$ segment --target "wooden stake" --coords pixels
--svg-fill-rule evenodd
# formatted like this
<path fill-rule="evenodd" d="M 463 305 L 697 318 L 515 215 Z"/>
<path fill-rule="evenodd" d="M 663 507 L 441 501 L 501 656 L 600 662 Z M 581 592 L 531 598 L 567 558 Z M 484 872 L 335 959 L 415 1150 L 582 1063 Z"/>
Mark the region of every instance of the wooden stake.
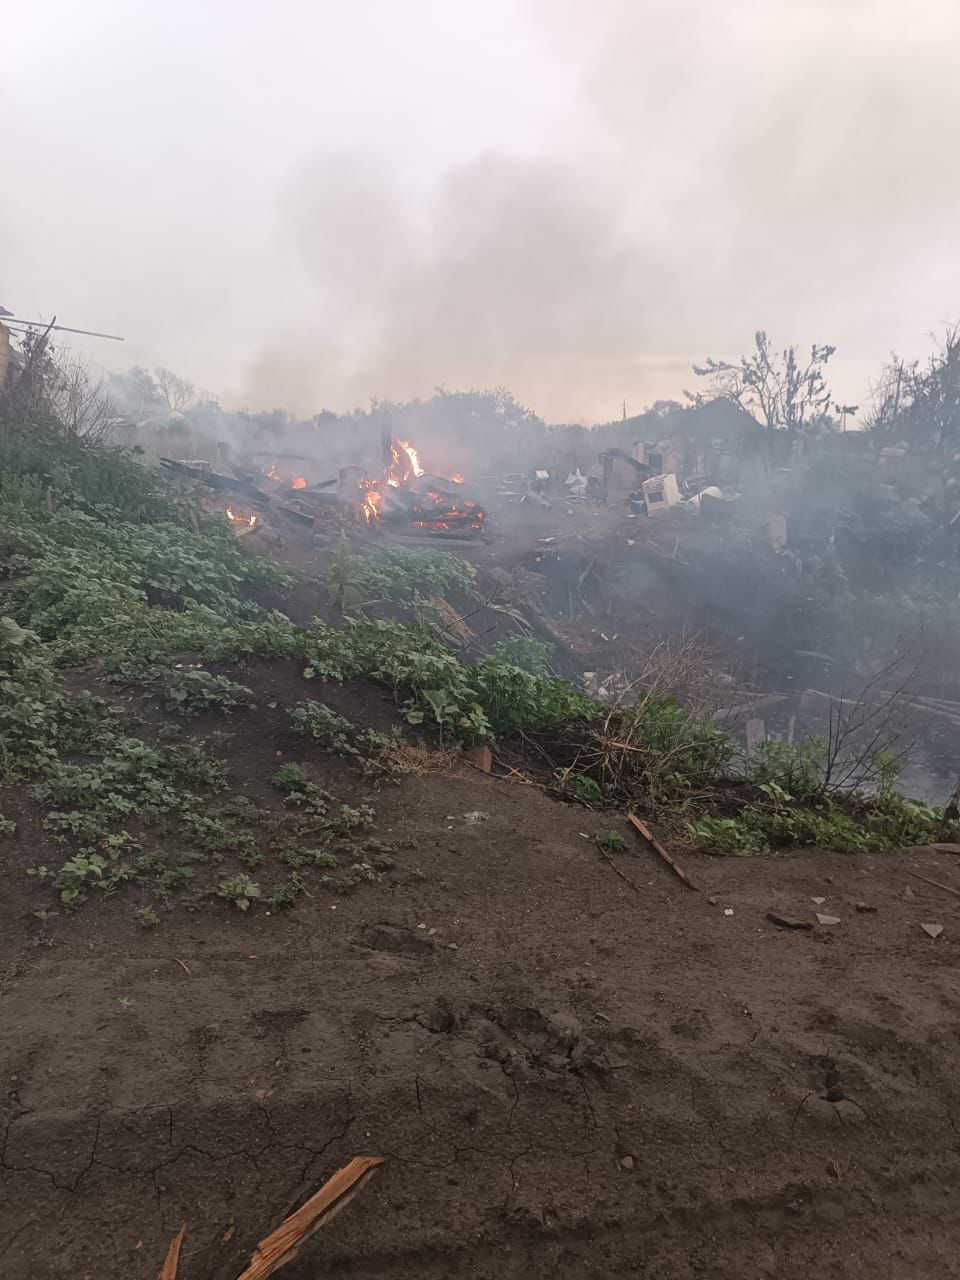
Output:
<path fill-rule="evenodd" d="M 643 821 L 634 814 L 629 812 L 628 818 L 631 823 L 640 834 L 650 845 L 659 856 L 671 869 L 678 878 L 690 889 L 698 891 L 698 888 L 664 848 Z"/>

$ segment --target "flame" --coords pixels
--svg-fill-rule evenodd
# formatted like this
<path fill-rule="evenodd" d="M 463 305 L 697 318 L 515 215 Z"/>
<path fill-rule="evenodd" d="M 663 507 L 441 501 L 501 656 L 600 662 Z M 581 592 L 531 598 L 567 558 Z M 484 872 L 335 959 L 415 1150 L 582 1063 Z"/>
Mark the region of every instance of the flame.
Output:
<path fill-rule="evenodd" d="M 379 508 L 383 496 L 378 489 L 370 487 L 365 493 L 361 505 L 361 513 L 366 523 L 370 524 L 380 519 Z"/>
<path fill-rule="evenodd" d="M 235 513 L 230 507 L 226 507 L 225 514 L 230 522 L 248 525 L 251 528 L 255 526 L 259 517 L 255 514 L 248 516 Z"/>
<path fill-rule="evenodd" d="M 420 463 L 417 450 L 408 442 L 404 441 L 398 441 L 400 447 L 406 454 L 410 463 L 414 477 L 418 477 L 423 474 L 423 469 Z"/>
<path fill-rule="evenodd" d="M 462 484 L 464 483 L 464 477 L 462 473 L 456 473 L 449 478 L 455 483 Z"/>
<path fill-rule="evenodd" d="M 291 489 L 301 489 L 305 488 L 307 483 L 305 478 L 302 476 L 295 476 L 291 483 Z"/>
<path fill-rule="evenodd" d="M 262 473 L 268 478 L 278 480 L 280 477 L 277 465 L 275 463 Z"/>
<path fill-rule="evenodd" d="M 408 441 L 393 439 L 390 446 L 391 461 L 385 470 L 385 480 L 393 487 L 399 487 L 410 480 L 423 474 L 423 468 L 420 462 L 418 452 Z"/>

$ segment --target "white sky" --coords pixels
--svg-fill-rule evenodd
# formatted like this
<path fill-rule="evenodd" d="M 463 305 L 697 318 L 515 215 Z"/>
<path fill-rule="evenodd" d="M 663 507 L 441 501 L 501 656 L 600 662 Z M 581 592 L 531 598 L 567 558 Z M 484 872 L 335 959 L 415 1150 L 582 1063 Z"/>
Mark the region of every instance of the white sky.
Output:
<path fill-rule="evenodd" d="M 87 344 L 83 350 L 114 367 L 165 364 L 232 404 L 311 411 L 450 389 L 504 384 L 551 420 L 602 420 L 692 385 L 691 360 L 745 351 L 760 326 L 779 343 L 836 342 L 834 388 L 841 399 L 864 402 L 868 383 L 891 348 L 918 355 L 929 349 L 929 333 L 960 317 L 960 175 L 954 138 L 960 106 L 960 4 L 946 0 L 596 0 L 165 0 L 0 0 L 0 302 L 21 315 L 126 334 L 126 345 Z"/>

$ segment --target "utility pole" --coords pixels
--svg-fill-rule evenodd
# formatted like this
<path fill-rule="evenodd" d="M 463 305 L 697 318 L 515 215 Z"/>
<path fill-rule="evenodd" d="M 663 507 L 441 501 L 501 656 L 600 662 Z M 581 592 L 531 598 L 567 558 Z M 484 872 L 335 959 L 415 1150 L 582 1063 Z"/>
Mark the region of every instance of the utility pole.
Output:
<path fill-rule="evenodd" d="M 846 432 L 846 421 L 848 416 L 856 413 L 859 409 L 859 405 L 843 405 L 838 402 L 834 402 L 834 409 L 840 415 L 841 425 L 841 431 Z"/>

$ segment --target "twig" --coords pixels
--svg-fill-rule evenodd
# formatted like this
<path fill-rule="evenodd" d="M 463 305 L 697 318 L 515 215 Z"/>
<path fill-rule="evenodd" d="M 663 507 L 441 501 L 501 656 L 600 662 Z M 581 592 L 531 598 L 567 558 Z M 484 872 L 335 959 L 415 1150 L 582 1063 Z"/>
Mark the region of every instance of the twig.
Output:
<path fill-rule="evenodd" d="M 908 874 L 918 879 L 960 898 L 960 890 L 944 884 L 922 875 L 911 870 Z"/>
<path fill-rule="evenodd" d="M 681 881 L 689 888 L 696 891 L 698 888 L 653 835 L 647 826 L 634 813 L 628 813 L 628 818 L 631 823 L 640 834 Z"/>
<path fill-rule="evenodd" d="M 180 959 L 176 957 L 172 958 L 180 965 L 189 977 L 191 972 L 187 966 L 185 962 Z"/>
<path fill-rule="evenodd" d="M 610 855 L 598 845 L 598 851 L 600 855 L 610 866 L 613 871 L 639 896 L 643 896 L 643 892 L 638 885 L 623 873 L 615 863 Z"/>

